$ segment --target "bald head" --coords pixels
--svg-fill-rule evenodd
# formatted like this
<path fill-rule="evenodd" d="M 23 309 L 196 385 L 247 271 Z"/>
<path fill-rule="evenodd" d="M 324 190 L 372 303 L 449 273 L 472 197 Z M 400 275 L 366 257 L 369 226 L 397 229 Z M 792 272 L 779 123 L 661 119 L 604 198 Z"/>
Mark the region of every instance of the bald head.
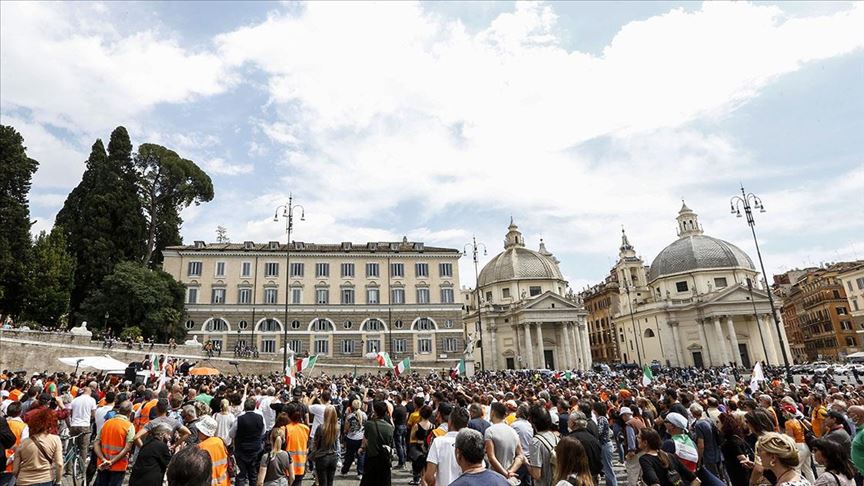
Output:
<path fill-rule="evenodd" d="M 132 402 L 128 400 L 124 400 L 126 401 L 121 402 L 119 406 L 117 406 L 118 413 L 126 416 L 131 418 L 132 410 Z"/>
<path fill-rule="evenodd" d="M 856 423 L 856 425 L 864 424 L 864 406 L 856 405 L 852 405 L 854 406 L 849 407 L 847 413 L 850 418 Z"/>

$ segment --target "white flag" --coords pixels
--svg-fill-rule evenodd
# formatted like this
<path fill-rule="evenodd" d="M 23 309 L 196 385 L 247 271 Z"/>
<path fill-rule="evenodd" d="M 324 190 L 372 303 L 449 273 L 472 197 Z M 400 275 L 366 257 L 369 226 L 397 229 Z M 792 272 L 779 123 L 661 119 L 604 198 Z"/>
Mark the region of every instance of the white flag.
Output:
<path fill-rule="evenodd" d="M 760 380 L 764 382 L 765 378 L 762 367 L 761 362 L 757 362 L 754 368 L 752 373 L 749 387 L 752 393 L 755 393 L 758 389 Z"/>

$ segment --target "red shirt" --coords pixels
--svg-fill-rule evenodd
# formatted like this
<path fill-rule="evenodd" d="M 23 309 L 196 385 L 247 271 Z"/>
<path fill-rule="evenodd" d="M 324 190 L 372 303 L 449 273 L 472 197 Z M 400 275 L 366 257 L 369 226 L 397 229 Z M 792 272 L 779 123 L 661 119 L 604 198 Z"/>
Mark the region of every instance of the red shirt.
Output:
<path fill-rule="evenodd" d="M 64 420 L 69 417 L 70 413 L 67 409 L 55 409 L 54 411 L 57 418 L 57 422 L 53 423 L 49 431 L 52 434 L 57 435 L 59 432 L 59 421 Z M 46 408 L 45 405 L 37 404 L 27 411 L 21 419 L 26 423 L 38 412 Z"/>

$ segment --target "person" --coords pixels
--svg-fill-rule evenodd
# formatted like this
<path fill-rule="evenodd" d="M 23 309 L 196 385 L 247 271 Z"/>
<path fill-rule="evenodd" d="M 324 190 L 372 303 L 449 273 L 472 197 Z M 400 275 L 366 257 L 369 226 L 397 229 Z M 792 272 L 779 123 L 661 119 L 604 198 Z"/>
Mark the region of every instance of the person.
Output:
<path fill-rule="evenodd" d="M 529 410 L 529 416 L 531 424 L 535 432 L 531 442 L 529 460 L 529 470 L 535 486 L 551 486 L 552 478 L 556 465 L 552 463 L 553 454 L 559 438 L 554 433 L 555 427 L 548 412 L 543 405 L 538 403 L 531 406 Z"/>
<path fill-rule="evenodd" d="M 5 450 L 2 459 L 5 460 L 5 468 L 0 475 L 0 486 L 9 486 L 14 484 L 13 468 L 14 456 L 15 451 L 20 445 L 23 440 L 29 437 L 29 427 L 20 419 L 21 407 L 20 402 L 11 402 L 6 410 L 6 418 L 0 417 L 0 442 Z M 14 438 L 14 442 L 10 443 L 8 433 Z"/>
<path fill-rule="evenodd" d="M 135 438 L 136 445 L 140 448 L 143 444 L 143 439 L 156 427 L 163 425 L 167 426 L 170 430 L 169 439 L 169 443 L 182 444 L 192 432 L 180 421 L 168 415 L 171 410 L 169 402 L 167 398 L 158 398 L 155 405 L 147 415 L 155 413 L 156 417 L 146 422 L 137 432 Z"/>
<path fill-rule="evenodd" d="M 670 439 L 665 440 L 662 445 L 662 449 L 670 454 L 674 454 L 685 467 L 692 472 L 695 472 L 699 461 L 699 455 L 696 445 L 693 440 L 687 433 L 687 429 L 688 421 L 686 417 L 676 412 L 669 412 L 664 419 L 664 424 Z"/>
<path fill-rule="evenodd" d="M 504 422 L 508 409 L 500 402 L 493 402 L 490 406 L 490 413 L 491 425 L 486 430 L 484 435 L 485 449 L 491 469 L 506 478 L 517 477 L 516 472 L 522 464 L 523 454 L 519 438 L 515 430 Z"/>
<path fill-rule="evenodd" d="M 484 464 L 485 447 L 483 434 L 472 428 L 466 427 L 457 433 L 454 444 L 455 458 L 462 472 L 449 486 L 510 486 L 509 482 L 503 476 L 492 470 L 486 468 Z"/>
<path fill-rule="evenodd" d="M 824 425 L 827 432 L 822 436 L 836 441 L 842 446 L 847 449 L 851 449 L 851 437 L 847 431 L 845 423 L 846 419 L 843 413 L 833 410 L 829 410 L 825 418 Z"/>
<path fill-rule="evenodd" d="M 530 463 L 531 445 L 534 435 L 534 430 L 529 420 L 529 414 L 530 406 L 526 403 L 522 403 L 514 407 L 515 411 L 514 419 L 509 425 L 516 431 L 519 438 L 523 456 L 525 459 L 517 472 L 518 478 L 522 486 L 533 486 L 533 477 L 530 470 Z M 508 401 L 514 405 L 514 401 Z M 507 417 L 504 421 L 507 422 Z"/>
<path fill-rule="evenodd" d="M 596 484 L 594 475 L 590 469 L 587 455 L 582 442 L 575 436 L 569 435 L 561 438 L 556 447 L 556 469 L 554 472 L 554 482 L 555 486 L 592 486 Z"/>
<path fill-rule="evenodd" d="M 261 414 L 255 412 L 256 402 L 255 397 L 248 397 L 244 403 L 244 412 L 236 420 L 230 432 L 234 448 L 234 453 L 239 471 L 236 480 L 236 486 L 244 486 L 247 482 L 253 486 L 257 483 L 257 477 L 261 453 L 263 449 L 263 437 L 265 432 L 264 419 Z"/>
<path fill-rule="evenodd" d="M 415 486 L 419 484 L 420 476 L 426 466 L 426 460 L 428 452 L 428 447 L 426 439 L 428 435 L 434 427 L 430 420 L 433 412 L 431 407 L 422 403 L 422 397 L 420 397 L 421 404 L 417 414 L 418 419 L 412 426 L 409 435 L 408 454 L 409 458 L 412 462 L 412 479 L 410 485 Z M 409 415 L 409 423 L 412 421 Z"/>
<path fill-rule="evenodd" d="M 126 399 L 120 405 L 115 416 L 105 422 L 93 446 L 93 450 L 97 458 L 97 473 L 94 486 L 120 486 L 128 466 L 128 456 L 134 443 L 135 431 L 134 426 L 130 419 L 132 415 L 132 403 Z"/>
<path fill-rule="evenodd" d="M 43 408 L 30 417 L 28 424 L 30 437 L 21 441 L 14 455 L 13 468 L 12 472 L 16 479 L 16 484 L 21 486 L 38 485 L 43 486 L 61 482 L 62 477 L 63 459 L 63 447 L 59 437 L 51 432 L 51 427 L 56 427 L 57 416 L 51 409 Z"/>
<path fill-rule="evenodd" d="M 754 451 L 754 459 L 753 463 L 747 463 L 747 466 L 752 468 L 750 479 L 750 485 L 755 486 L 763 482 L 763 473 L 766 469 L 762 467 L 761 457 L 758 446 L 759 440 L 763 436 L 773 430 L 773 424 L 768 414 L 763 409 L 752 409 L 744 414 L 745 423 L 751 434 L 746 439 Z"/>
<path fill-rule="evenodd" d="M 168 486 L 210 486 L 212 481 L 212 461 L 208 452 L 198 447 L 185 447 L 172 457 L 167 469 L 166 476 Z"/>
<path fill-rule="evenodd" d="M 229 400 L 223 398 L 219 403 L 219 412 L 214 415 L 217 425 L 216 436 L 222 439 L 225 443 L 226 447 L 230 447 L 232 444 L 232 439 L 230 433 L 236 422 L 236 417 L 230 410 Z"/>
<path fill-rule="evenodd" d="M 805 437 L 804 428 L 801 422 L 797 417 L 797 409 L 794 405 L 787 403 L 783 403 L 782 408 L 782 412 L 785 419 L 784 427 L 786 435 L 790 436 L 794 440 L 799 451 L 799 460 L 800 468 L 805 478 L 812 483 L 815 479 L 812 466 L 812 461 L 811 452 L 805 441 Z M 826 416 L 826 423 L 828 419 Z"/>
<path fill-rule="evenodd" d="M 722 413 L 718 418 L 722 439 L 721 446 L 721 450 L 723 457 L 723 464 L 732 485 L 745 485 L 749 483 L 750 477 L 750 465 L 754 459 L 751 448 L 744 440 L 741 426 L 741 422 L 730 413 Z"/>
<path fill-rule="evenodd" d="M 697 403 L 692 403 L 689 409 L 694 421 L 692 425 L 693 436 L 695 440 L 700 464 L 718 478 L 722 478 L 721 470 L 722 466 L 722 454 L 720 450 L 719 437 L 719 431 L 712 420 L 705 416 L 702 406 Z"/>
<path fill-rule="evenodd" d="M 459 431 L 466 427 L 470 418 L 468 411 L 461 407 L 454 407 L 450 412 L 447 427 L 448 432 L 444 435 L 437 438 L 433 441 L 429 449 L 424 479 L 426 485 L 447 486 L 463 473 L 456 459 L 454 449 L 456 437 Z"/>
<path fill-rule="evenodd" d="M 408 411 L 401 394 L 394 393 L 394 404 L 392 412 L 392 419 L 395 430 L 394 435 L 394 439 L 398 461 L 397 465 L 397 469 L 404 469 L 407 458 L 407 444 L 408 428 L 407 424 L 408 416 Z"/>
<path fill-rule="evenodd" d="M 362 409 L 362 402 L 355 398 L 351 403 L 350 412 L 346 417 L 344 421 L 345 445 L 345 456 L 340 474 L 345 476 L 350 469 L 356 457 L 357 460 L 357 468 L 358 478 L 362 479 L 364 471 L 365 460 L 365 456 L 358 453 L 361 449 L 364 433 L 364 428 L 367 417 L 365 413 Z"/>
<path fill-rule="evenodd" d="M 484 419 L 484 411 L 483 406 L 479 403 L 475 402 L 470 404 L 469 409 L 468 408 L 471 418 L 468 423 L 468 427 L 477 431 L 482 435 L 484 435 L 486 430 L 491 424 L 490 422 Z"/>
<path fill-rule="evenodd" d="M 855 405 L 850 407 L 847 412 L 850 418 L 856 425 L 857 431 L 853 440 L 851 454 L 853 463 L 857 470 L 859 476 L 864 474 L 864 406 Z"/>
<path fill-rule="evenodd" d="M 583 412 L 577 411 L 569 414 L 568 419 L 568 424 L 569 436 L 575 438 L 582 444 L 584 454 L 587 456 L 590 473 L 595 482 L 603 470 L 602 453 L 602 448 L 597 438 L 589 432 L 587 426 L 588 420 Z"/>
<path fill-rule="evenodd" d="M 616 447 L 611 436 L 611 429 L 609 421 L 607 417 L 608 409 L 607 405 L 602 401 L 595 401 L 592 406 L 592 421 L 597 423 L 598 431 L 598 440 L 601 446 L 601 458 L 603 465 L 603 470 L 606 486 L 618 486 L 617 479 L 612 466 L 612 454 Z"/>
<path fill-rule="evenodd" d="M 798 449 L 793 439 L 786 435 L 773 432 L 766 432 L 760 436 L 757 442 L 756 453 L 760 457 L 761 466 L 757 465 L 751 478 L 751 486 L 753 483 L 753 477 L 759 476 L 759 469 L 771 472 L 775 478 L 774 486 L 812 486 L 811 482 L 800 475 L 799 468 L 799 458 Z"/>
<path fill-rule="evenodd" d="M 373 405 L 374 419 L 366 422 L 364 426 L 364 436 L 361 448 L 366 453 L 365 473 L 360 481 L 360 486 L 383 485 L 391 485 L 391 456 L 389 451 L 392 450 L 394 428 L 387 419 L 388 415 L 388 407 L 386 401 L 374 400 Z"/>
<path fill-rule="evenodd" d="M 161 484 L 171 459 L 171 453 L 168 445 L 173 432 L 169 425 L 159 424 L 151 429 L 146 440 L 138 452 L 129 479 L 129 484 L 133 485 L 140 484 Z M 152 420 L 148 425 L 153 424 Z"/>
<path fill-rule="evenodd" d="M 284 428 L 285 434 L 285 441 L 283 449 L 291 456 L 294 479 L 291 485 L 299 486 L 305 474 L 305 470 L 307 459 L 309 434 L 310 428 L 302 422 L 304 414 L 304 409 L 297 403 L 291 402 L 287 404 L 286 412 L 290 421 Z"/>
<path fill-rule="evenodd" d="M 269 451 L 261 459 L 257 476 L 256 486 L 288 486 L 295 481 L 294 471 L 291 464 L 291 456 L 280 447 L 281 436 L 278 432 L 279 429 L 274 428 L 269 439 Z M 289 421 L 286 413 L 280 413 L 275 420 L 276 427 L 283 428 Z M 284 423 L 280 424 L 280 417 Z"/>
<path fill-rule="evenodd" d="M 640 476 L 646 486 L 674 486 L 672 476 L 679 476 L 683 485 L 698 486 L 700 482 L 693 473 L 681 463 L 675 455 L 662 450 L 662 442 L 660 436 L 655 430 L 648 428 L 642 428 L 639 434 L 639 446 L 643 453 L 638 459 L 640 466 Z"/>
<path fill-rule="evenodd" d="M 313 440 L 312 455 L 315 465 L 316 476 L 318 481 L 318 486 L 333 486 L 336 467 L 338 459 L 338 441 L 339 427 L 337 421 L 336 409 L 331 405 L 327 405 L 324 410 L 322 421 Z"/>
<path fill-rule="evenodd" d="M 72 400 L 70 405 L 71 413 L 69 420 L 69 433 L 72 437 L 77 436 L 75 440 L 78 448 L 79 458 L 82 465 L 86 464 L 86 459 L 89 455 L 89 451 L 91 436 L 91 421 L 95 419 L 95 413 L 98 407 L 96 401 L 92 396 L 98 386 L 95 381 L 86 386 L 81 388 L 77 397 Z"/>
<path fill-rule="evenodd" d="M 641 453 L 640 448 L 639 433 L 644 426 L 644 422 L 634 418 L 632 410 L 629 407 L 625 406 L 619 409 L 619 417 L 623 425 L 623 432 L 622 443 L 624 450 L 625 468 L 627 472 L 627 476 L 628 486 L 638 486 L 641 465 L 639 458 Z"/>
<path fill-rule="evenodd" d="M 212 465 L 211 480 L 212 486 L 230 486 L 230 479 L 228 476 L 228 452 L 224 441 L 216 435 L 218 425 L 216 421 L 213 417 L 208 415 L 201 418 L 197 425 L 197 431 L 199 435 L 199 443 L 197 447 L 207 452 L 211 459 Z"/>
<path fill-rule="evenodd" d="M 850 456 L 850 449 L 842 444 L 825 436 L 812 442 L 813 448 L 812 452 L 817 462 L 825 468 L 824 472 L 817 478 L 813 484 L 815 486 L 855 486 L 855 469 Z"/>
<path fill-rule="evenodd" d="M 809 399 L 811 408 L 810 423 L 813 433 L 817 438 L 821 437 L 825 432 L 824 427 L 824 419 L 827 414 L 827 409 L 824 405 L 824 397 L 821 393 L 815 392 L 810 395 Z"/>

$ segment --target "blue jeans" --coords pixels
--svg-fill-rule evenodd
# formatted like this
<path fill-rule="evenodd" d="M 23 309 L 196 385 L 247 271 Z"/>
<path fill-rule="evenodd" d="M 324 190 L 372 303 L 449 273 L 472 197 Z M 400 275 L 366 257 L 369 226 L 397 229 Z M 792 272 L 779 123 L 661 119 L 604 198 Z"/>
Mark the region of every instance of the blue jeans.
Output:
<path fill-rule="evenodd" d="M 617 486 L 617 479 L 613 470 L 612 463 L 612 455 L 615 445 L 612 440 L 608 442 L 601 447 L 602 454 L 601 458 L 603 463 L 603 473 L 605 478 L 606 486 Z"/>
<path fill-rule="evenodd" d="M 347 474 L 351 467 L 355 458 L 357 459 L 357 471 L 359 475 L 363 475 L 365 466 L 365 454 L 357 454 L 362 444 L 362 440 L 354 440 L 346 438 L 346 452 L 341 471 L 341 474 Z"/>
<path fill-rule="evenodd" d="M 0 475 L 0 486 L 15 486 L 16 479 L 12 473 L 8 473 L 2 472 Z"/>
<path fill-rule="evenodd" d="M 398 467 L 402 467 L 406 463 L 407 450 L 406 443 L 407 429 L 407 425 L 400 425 L 395 429 L 394 438 L 395 447 L 398 459 Z"/>
<path fill-rule="evenodd" d="M 96 479 L 93 486 L 121 486 L 125 475 L 125 471 L 111 471 L 101 470 L 97 472 Z"/>

